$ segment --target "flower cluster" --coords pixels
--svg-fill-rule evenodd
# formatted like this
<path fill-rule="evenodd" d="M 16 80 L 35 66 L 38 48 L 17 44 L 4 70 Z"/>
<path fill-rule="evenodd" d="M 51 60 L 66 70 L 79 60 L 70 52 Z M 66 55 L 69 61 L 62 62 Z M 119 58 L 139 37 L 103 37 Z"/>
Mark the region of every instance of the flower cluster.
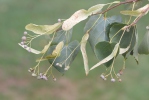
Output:
<path fill-rule="evenodd" d="M 28 52 L 32 52 L 31 51 L 30 47 L 29 49 L 27 45 L 28 45 L 28 41 L 29 37 L 27 37 L 27 35 L 30 36 L 29 35 L 25 30 L 24 35 L 23 37 L 22 35 L 22 40 L 20 44 L 25 48 L 28 48 Z"/>
<path fill-rule="evenodd" d="M 111 76 L 111 82 L 115 82 L 116 80 L 117 79 L 113 78 L 112 73 L 110 73 L 106 75 L 104 73 L 99 76 L 104 80 L 107 80 L 107 78 L 110 74 Z M 121 77 L 120 76 L 123 74 L 123 70 L 121 70 L 116 74 L 114 73 L 115 76 L 118 80 L 120 82 L 123 80 L 119 78 Z"/>
<path fill-rule="evenodd" d="M 45 74 L 41 73 L 37 74 L 35 73 L 35 69 L 31 68 L 27 71 L 31 72 L 33 77 L 37 77 L 37 79 L 42 79 L 47 81 L 49 76 L 48 76 Z M 56 81 L 56 79 L 53 75 L 53 81 Z"/>

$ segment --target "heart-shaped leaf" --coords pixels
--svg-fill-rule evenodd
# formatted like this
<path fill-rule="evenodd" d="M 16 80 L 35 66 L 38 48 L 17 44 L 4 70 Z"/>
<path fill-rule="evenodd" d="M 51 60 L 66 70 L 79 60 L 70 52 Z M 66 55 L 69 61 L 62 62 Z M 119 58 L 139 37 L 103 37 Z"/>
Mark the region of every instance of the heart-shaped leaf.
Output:
<path fill-rule="evenodd" d="M 122 30 L 123 27 L 127 25 L 126 24 L 118 23 L 113 23 L 111 26 L 109 33 L 110 41 L 116 43 L 120 42 L 120 48 L 126 48 L 124 49 L 128 51 L 126 52 L 127 51 L 123 52 L 124 58 L 126 56 L 127 52 L 128 52 L 132 51 L 136 43 L 136 28 L 137 27 L 133 26 L 128 30 Z"/>
<path fill-rule="evenodd" d="M 67 31 L 61 30 L 60 30 L 57 32 L 56 33 L 51 45 L 56 45 L 60 42 L 63 41 L 65 43 L 63 44 L 68 44 L 70 41 L 72 37 L 72 29 L 71 29 Z"/>
<path fill-rule="evenodd" d="M 51 34 L 61 27 L 62 23 L 56 23 L 53 25 L 38 25 L 30 23 L 31 24 L 26 25 L 25 29 L 33 32 L 36 34 Z"/>
<path fill-rule="evenodd" d="M 91 27 L 91 31 L 89 32 L 90 36 L 89 38 L 89 42 L 93 50 L 94 50 L 95 47 L 97 43 L 101 42 L 102 41 L 109 41 L 108 35 L 107 34 L 109 30 L 109 27 L 108 26 L 115 22 L 121 22 L 121 17 L 119 16 L 114 16 L 107 18 L 102 17 L 104 16 L 94 15 L 96 16 L 92 16 L 86 24 L 85 28 L 84 29 L 86 33 Z"/>
<path fill-rule="evenodd" d="M 100 42 L 96 45 L 96 49 L 98 49 L 95 51 L 99 50 L 98 51 L 97 53 L 96 51 L 96 56 L 97 54 L 100 59 L 101 57 L 101 61 L 100 61 L 92 67 L 91 68 L 90 70 L 92 70 L 97 67 L 101 65 L 102 64 L 106 63 L 110 65 L 107 66 L 110 66 L 113 61 L 112 58 L 113 60 L 114 56 L 115 58 L 118 53 L 119 49 L 119 43 L 116 44 L 112 43 L 112 44 L 108 42 Z"/>
<path fill-rule="evenodd" d="M 49 59 L 50 64 L 52 64 L 53 60 L 54 61 L 53 66 L 60 72 L 64 73 L 65 69 L 65 67 L 69 66 L 72 62 L 78 53 L 80 49 L 79 46 L 79 42 L 78 41 L 74 41 L 72 42 L 71 42 L 63 47 L 61 52 L 60 56 L 55 59 L 56 60 L 52 59 Z M 56 47 L 54 44 L 53 47 L 52 45 L 48 51 L 48 54 L 51 54 L 55 48 Z M 57 65 L 59 64 L 62 66 Z"/>

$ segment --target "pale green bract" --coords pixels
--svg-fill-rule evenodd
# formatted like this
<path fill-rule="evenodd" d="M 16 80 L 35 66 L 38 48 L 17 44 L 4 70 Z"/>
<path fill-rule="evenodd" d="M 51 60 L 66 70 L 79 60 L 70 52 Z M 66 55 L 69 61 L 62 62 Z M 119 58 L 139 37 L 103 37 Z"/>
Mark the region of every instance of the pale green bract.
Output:
<path fill-rule="evenodd" d="M 57 30 L 61 27 L 62 23 L 56 23 L 53 25 L 38 25 L 30 23 L 31 24 L 26 25 L 25 29 L 33 32 L 36 34 L 42 35 L 43 34 L 51 34 Z"/>
<path fill-rule="evenodd" d="M 39 54 L 42 52 L 40 51 L 39 51 L 27 46 L 25 49 L 23 44 L 22 46 L 20 43 L 18 43 L 20 46 L 26 50 L 32 52 L 30 53 Z"/>
<path fill-rule="evenodd" d="M 69 19 L 65 20 L 62 26 L 62 29 L 66 31 L 69 30 L 74 26 L 80 22 L 86 19 L 93 14 L 95 14 L 102 10 L 102 8 L 106 5 L 114 3 L 120 3 L 117 1 L 114 2 L 106 4 L 98 4 L 89 8 L 88 10 L 82 9 L 75 12 Z"/>
<path fill-rule="evenodd" d="M 89 37 L 89 34 L 87 32 L 83 37 L 81 43 L 81 51 L 83 58 L 84 63 L 84 67 L 86 75 L 88 75 L 89 72 L 88 59 L 86 51 L 86 44 Z"/>

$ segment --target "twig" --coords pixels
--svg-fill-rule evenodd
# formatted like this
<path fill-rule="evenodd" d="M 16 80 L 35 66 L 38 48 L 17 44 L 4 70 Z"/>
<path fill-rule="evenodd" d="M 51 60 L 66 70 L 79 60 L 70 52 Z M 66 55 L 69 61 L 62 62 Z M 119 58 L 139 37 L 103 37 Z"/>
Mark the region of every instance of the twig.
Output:
<path fill-rule="evenodd" d="M 109 10 L 113 10 L 112 9 L 117 7 L 123 4 L 132 3 L 133 2 L 137 2 L 141 0 L 128 0 L 130 1 L 121 2 L 105 10 L 101 12 L 94 14 L 92 15 L 103 14 L 109 11 Z"/>

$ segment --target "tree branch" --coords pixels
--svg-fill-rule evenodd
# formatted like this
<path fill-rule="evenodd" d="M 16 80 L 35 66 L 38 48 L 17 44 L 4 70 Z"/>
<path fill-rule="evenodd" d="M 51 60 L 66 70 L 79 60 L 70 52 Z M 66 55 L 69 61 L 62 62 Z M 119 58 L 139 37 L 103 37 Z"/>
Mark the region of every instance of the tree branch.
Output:
<path fill-rule="evenodd" d="M 137 2 L 141 0 L 128 0 L 130 1 L 121 2 L 105 10 L 101 12 L 94 14 L 92 15 L 103 14 L 109 11 L 110 10 L 111 10 L 123 4 L 132 3 L 133 2 Z"/>

